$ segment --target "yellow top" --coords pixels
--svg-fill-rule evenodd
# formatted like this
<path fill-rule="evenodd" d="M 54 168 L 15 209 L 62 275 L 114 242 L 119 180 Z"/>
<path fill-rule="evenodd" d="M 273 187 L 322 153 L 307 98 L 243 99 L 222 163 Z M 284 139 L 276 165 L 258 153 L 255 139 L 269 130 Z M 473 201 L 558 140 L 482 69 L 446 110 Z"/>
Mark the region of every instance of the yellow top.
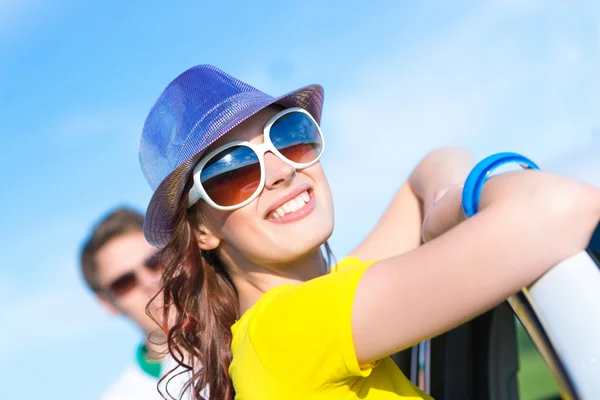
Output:
<path fill-rule="evenodd" d="M 372 365 L 359 367 L 352 340 L 351 315 L 355 290 L 362 274 L 372 263 L 367 263 L 355 258 L 347 257 L 342 260 L 326 275 L 301 284 L 290 284 L 277 287 L 269 291 L 231 327 L 233 337 L 231 346 L 233 358 L 229 371 L 234 384 L 237 400 L 269 400 L 350 399 L 373 400 L 409 399 L 432 399 L 411 383 L 388 356 Z"/>

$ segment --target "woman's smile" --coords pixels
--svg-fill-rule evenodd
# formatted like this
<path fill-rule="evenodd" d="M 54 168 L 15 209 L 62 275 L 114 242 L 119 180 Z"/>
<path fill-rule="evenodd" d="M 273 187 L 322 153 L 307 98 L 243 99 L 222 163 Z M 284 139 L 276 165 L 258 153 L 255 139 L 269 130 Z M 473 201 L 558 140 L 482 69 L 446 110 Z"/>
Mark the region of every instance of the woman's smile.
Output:
<path fill-rule="evenodd" d="M 275 205 L 270 207 L 271 211 L 268 212 L 266 219 L 271 222 L 281 224 L 293 222 L 303 219 L 312 213 L 316 205 L 314 190 L 307 185 L 301 185 L 278 201 Z"/>

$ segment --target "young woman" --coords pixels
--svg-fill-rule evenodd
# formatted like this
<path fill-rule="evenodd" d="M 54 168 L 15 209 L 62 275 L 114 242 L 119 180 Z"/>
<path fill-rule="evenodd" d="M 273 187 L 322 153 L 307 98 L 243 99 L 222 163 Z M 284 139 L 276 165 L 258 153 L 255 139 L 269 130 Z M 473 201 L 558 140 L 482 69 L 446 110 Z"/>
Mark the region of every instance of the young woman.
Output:
<path fill-rule="evenodd" d="M 189 383 L 194 398 L 209 384 L 211 399 L 426 399 L 430 397 L 412 385 L 387 356 L 450 329 L 486 311 L 542 275 L 556 263 L 585 247 L 600 216 L 600 191 L 570 179 L 537 171 L 506 173 L 490 179 L 484 188 L 477 216 L 463 222 L 460 185 L 473 164 L 467 152 L 456 148 L 433 151 L 418 165 L 370 236 L 348 257 L 329 267 L 326 241 L 334 231 L 333 195 L 319 161 L 325 146 L 319 126 L 323 96 L 320 85 L 309 86 L 275 99 L 211 66 L 197 66 L 186 71 L 170 83 L 151 110 L 144 127 L 140 148 L 141 167 L 154 192 L 145 218 L 146 239 L 162 249 L 169 262 L 163 273 L 164 321 L 169 321 L 169 344 L 172 355 L 188 365 L 193 375 Z M 366 132 L 362 140 L 376 140 L 377 132 Z M 365 164 L 375 175 L 376 165 Z"/>

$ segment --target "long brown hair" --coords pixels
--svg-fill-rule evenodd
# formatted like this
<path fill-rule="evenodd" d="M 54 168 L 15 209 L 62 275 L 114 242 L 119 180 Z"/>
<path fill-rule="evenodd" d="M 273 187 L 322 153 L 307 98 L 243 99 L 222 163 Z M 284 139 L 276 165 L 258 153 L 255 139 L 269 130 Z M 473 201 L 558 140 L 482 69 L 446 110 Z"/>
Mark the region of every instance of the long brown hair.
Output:
<path fill-rule="evenodd" d="M 168 351 L 178 364 L 189 372 L 190 376 L 181 393 L 188 391 L 194 400 L 233 400 L 235 394 L 228 370 L 232 359 L 231 348 L 232 333 L 230 329 L 238 317 L 238 294 L 225 266 L 219 259 L 215 251 L 207 251 L 200 249 L 196 240 L 195 230 L 203 222 L 198 203 L 186 210 L 186 202 L 182 202 L 177 213 L 177 227 L 169 242 L 161 251 L 160 256 L 163 263 L 162 284 L 161 291 L 164 303 L 162 316 L 163 326 L 167 334 Z M 331 249 L 326 241 L 325 246 L 328 266 L 335 261 Z M 169 395 L 168 382 L 172 377 L 174 370 L 162 378 L 167 380 L 167 395 Z M 204 398 L 201 392 L 208 384 L 210 397 Z M 188 191 L 192 182 L 189 182 L 184 193 Z"/>

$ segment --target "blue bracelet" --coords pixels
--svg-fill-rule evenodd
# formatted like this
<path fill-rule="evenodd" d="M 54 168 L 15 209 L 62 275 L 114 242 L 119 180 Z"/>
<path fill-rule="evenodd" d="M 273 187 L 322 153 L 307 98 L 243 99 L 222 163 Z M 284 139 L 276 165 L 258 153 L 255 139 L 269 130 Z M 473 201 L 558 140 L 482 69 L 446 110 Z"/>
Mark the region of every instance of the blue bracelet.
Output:
<path fill-rule="evenodd" d="M 540 169 L 533 161 L 517 153 L 504 152 L 491 155 L 482 160 L 472 169 L 467 178 L 464 185 L 462 195 L 462 205 L 465 216 L 470 217 L 477 213 L 482 189 L 484 184 L 489 177 L 491 172 L 502 165 L 515 162 L 520 164 L 523 168 L 536 169 Z"/>

